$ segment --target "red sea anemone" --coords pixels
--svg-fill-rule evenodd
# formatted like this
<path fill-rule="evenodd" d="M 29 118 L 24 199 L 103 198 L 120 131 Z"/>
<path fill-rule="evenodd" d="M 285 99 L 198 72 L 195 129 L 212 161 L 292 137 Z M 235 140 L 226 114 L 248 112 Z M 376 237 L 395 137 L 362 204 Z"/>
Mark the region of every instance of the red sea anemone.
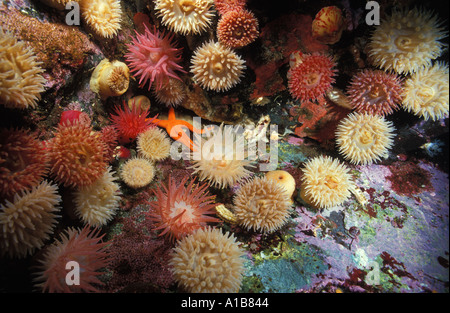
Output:
<path fill-rule="evenodd" d="M 90 185 L 104 173 L 107 164 L 104 157 L 106 147 L 101 137 L 100 133 L 94 132 L 90 126 L 76 122 L 72 124 L 67 123 L 58 126 L 54 136 L 48 145 L 48 151 L 51 166 L 50 171 L 57 181 L 65 186 L 77 187 Z"/>
<path fill-rule="evenodd" d="M 71 292 L 98 292 L 96 285 L 100 285 L 103 283 L 97 277 L 102 274 L 99 270 L 107 265 L 108 261 L 109 253 L 104 250 L 107 243 L 100 241 L 104 235 L 98 236 L 99 230 L 97 229 L 90 230 L 86 225 L 82 230 L 68 229 L 61 236 L 61 241 L 56 240 L 53 244 L 48 247 L 44 254 L 43 259 L 40 260 L 39 270 L 35 279 L 37 287 L 41 289 L 44 293 L 47 291 L 51 293 L 58 292 L 70 293 Z M 66 266 L 69 261 L 74 261 L 79 267 L 79 280 L 78 284 L 69 285 L 65 282 L 70 269 L 74 271 L 75 267 L 67 269 Z"/>
<path fill-rule="evenodd" d="M 63 112 L 62 112 L 59 124 L 63 124 L 67 122 L 74 123 L 72 122 L 77 122 L 84 123 L 90 126 L 91 122 L 90 118 L 88 114 L 84 112 L 76 110 L 68 110 Z"/>
<path fill-rule="evenodd" d="M 124 143 L 122 144 L 128 143 L 136 139 L 137 135 L 152 126 L 152 119 L 147 119 L 148 109 L 142 109 L 141 106 L 137 105 L 133 102 L 130 109 L 128 105 L 124 104 L 122 109 L 116 105 L 115 110 L 116 115 L 111 115 L 110 119 L 112 122 L 114 127 L 118 130 L 119 134 L 119 142 Z"/>
<path fill-rule="evenodd" d="M 214 197 L 207 192 L 208 184 L 198 185 L 194 185 L 194 179 L 186 187 L 185 184 L 189 177 L 185 177 L 179 184 L 169 176 L 169 183 L 167 188 L 164 184 L 161 190 L 160 186 L 154 193 L 158 200 L 149 203 L 154 211 L 148 215 L 150 220 L 155 222 L 157 230 L 163 230 L 159 236 L 165 235 L 172 240 L 179 239 L 206 225 L 207 222 L 219 222 L 217 218 L 208 215 L 214 214 Z"/>
<path fill-rule="evenodd" d="M 180 79 L 174 71 L 186 73 L 178 63 L 181 59 L 181 49 L 174 48 L 172 43 L 173 35 L 169 36 L 160 35 L 156 28 L 154 33 L 150 32 L 145 25 L 145 34 L 139 34 L 136 31 L 136 35 L 131 44 L 127 45 L 129 53 L 125 54 L 126 60 L 131 70 L 136 76 L 140 76 L 139 84 L 143 85 L 149 82 L 149 91 L 154 82 L 156 85 L 156 90 L 160 89 L 166 84 L 169 77 Z"/>
<path fill-rule="evenodd" d="M 398 109 L 402 99 L 402 83 L 400 78 L 394 73 L 389 73 L 379 70 L 368 70 L 366 69 L 354 75 L 347 91 L 349 99 L 357 112 L 362 113 L 377 114 L 383 116 L 393 113 L 393 110 Z"/>
<path fill-rule="evenodd" d="M 303 101 L 314 100 L 321 96 L 326 92 L 331 89 L 336 71 L 334 68 L 335 62 L 329 57 L 325 55 L 316 53 L 304 56 L 302 60 L 298 65 L 291 69 L 288 83 L 290 92 L 295 99 Z"/>
<path fill-rule="evenodd" d="M 226 12 L 219 21 L 217 27 L 217 35 L 220 42 L 225 45 L 232 48 L 239 48 L 247 45 L 254 41 L 259 36 L 258 26 L 258 22 L 253 13 L 247 10 L 242 9 L 240 10 L 235 10 Z"/>
<path fill-rule="evenodd" d="M 105 160 L 110 163 L 113 159 L 115 150 L 118 144 L 118 139 L 119 133 L 115 127 L 111 125 L 110 125 L 103 127 L 100 133 L 101 133 L 101 137 L 106 146 L 105 153 Z"/>
<path fill-rule="evenodd" d="M 2 129 L 0 132 L 0 194 L 1 198 L 9 198 L 20 191 L 24 190 L 28 190 L 36 186 L 40 183 L 47 171 L 48 167 L 48 157 L 44 150 L 43 144 L 36 138 L 26 130 L 21 129 L 17 130 Z"/>

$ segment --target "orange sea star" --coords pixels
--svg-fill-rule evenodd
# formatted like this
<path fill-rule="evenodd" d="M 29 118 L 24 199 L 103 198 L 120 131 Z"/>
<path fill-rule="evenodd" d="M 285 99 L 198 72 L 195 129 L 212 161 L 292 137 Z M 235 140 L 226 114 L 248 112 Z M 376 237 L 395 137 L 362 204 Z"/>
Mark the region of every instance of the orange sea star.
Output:
<path fill-rule="evenodd" d="M 151 121 L 160 127 L 165 128 L 170 137 L 174 139 L 175 141 L 179 141 L 188 147 L 193 151 L 197 151 L 192 140 L 190 139 L 189 135 L 184 132 L 183 127 L 187 127 L 189 130 L 199 134 L 204 134 L 205 130 L 198 129 L 188 122 L 183 120 L 177 120 L 175 117 L 175 113 L 174 108 L 170 108 L 169 111 L 167 120 L 154 119 Z"/>

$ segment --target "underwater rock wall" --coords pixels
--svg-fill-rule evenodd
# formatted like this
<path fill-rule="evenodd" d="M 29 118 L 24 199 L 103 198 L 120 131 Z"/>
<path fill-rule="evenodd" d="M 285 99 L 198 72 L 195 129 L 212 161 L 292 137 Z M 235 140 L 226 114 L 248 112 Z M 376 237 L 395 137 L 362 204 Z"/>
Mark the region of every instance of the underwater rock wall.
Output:
<path fill-rule="evenodd" d="M 327 1 L 181 0 L 130 1 L 108 0 L 80 0 L 65 10 L 65 0 L 7 0 L 0 3 L 0 292 L 242 292 L 246 293 L 393 292 L 448 292 L 449 271 L 448 88 L 448 9 L 445 3 L 410 1 L 379 1 L 379 25 L 367 23 L 378 19 L 364 1 Z M 72 260 L 82 268 L 79 284 L 68 285 L 66 264 Z"/>

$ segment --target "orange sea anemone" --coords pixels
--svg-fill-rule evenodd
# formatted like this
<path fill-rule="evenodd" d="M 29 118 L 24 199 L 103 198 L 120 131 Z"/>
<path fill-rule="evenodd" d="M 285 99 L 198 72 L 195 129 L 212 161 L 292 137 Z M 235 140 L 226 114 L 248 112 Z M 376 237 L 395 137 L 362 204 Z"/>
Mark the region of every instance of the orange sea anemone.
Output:
<path fill-rule="evenodd" d="M 225 13 L 220 19 L 217 26 L 217 36 L 220 42 L 226 46 L 233 48 L 241 48 L 253 42 L 259 36 L 258 21 L 252 12 L 245 10 L 234 10 Z"/>
<path fill-rule="evenodd" d="M 13 195 L 23 190 L 29 190 L 33 187 L 37 186 L 42 180 L 48 169 L 48 156 L 44 149 L 43 144 L 28 131 L 23 129 L 14 130 L 10 129 L 0 129 L 0 196 L 3 198 L 12 198 Z"/>
<path fill-rule="evenodd" d="M 215 196 L 209 194 L 207 184 L 200 185 L 194 185 L 194 179 L 186 186 L 185 185 L 189 177 L 185 177 L 178 184 L 173 178 L 169 176 L 168 186 L 158 187 L 154 192 L 157 200 L 149 203 L 154 211 L 148 214 L 150 220 L 155 221 L 156 230 L 162 230 L 159 236 L 165 235 L 171 240 L 179 239 L 206 225 L 210 222 L 219 222 L 217 218 L 210 216 L 215 213 L 214 206 L 215 208 L 214 200 Z"/>
<path fill-rule="evenodd" d="M 103 141 L 100 133 L 93 131 L 92 127 L 81 123 L 74 123 L 72 124 L 66 123 L 58 126 L 53 138 L 49 141 L 48 152 L 51 167 L 50 170 L 51 175 L 60 183 L 67 187 L 78 187 L 90 185 L 103 174 L 106 169 L 107 165 L 105 158 L 105 151 L 106 147 Z"/>
<path fill-rule="evenodd" d="M 103 284 L 97 277 L 103 274 L 100 270 L 108 265 L 108 260 L 109 254 L 106 249 L 107 242 L 101 242 L 103 235 L 99 236 L 99 229 L 90 230 L 89 226 L 85 226 L 82 230 L 71 228 L 66 229 L 61 235 L 61 241 L 57 240 L 46 248 L 42 258 L 38 260 L 40 264 L 38 266 L 34 281 L 36 287 L 43 292 L 58 293 L 99 292 L 98 286 Z M 66 278 L 71 268 L 67 268 L 68 261 L 74 261 L 79 267 L 79 283 L 70 285 L 66 283 Z"/>
<path fill-rule="evenodd" d="M 199 229 L 192 234 L 187 236 L 178 242 L 177 246 L 174 250 L 170 263 L 175 279 L 183 290 L 188 292 L 199 293 L 213 292 L 214 293 L 235 293 L 239 291 L 242 280 L 244 269 L 244 251 L 240 248 L 236 239 L 233 235 L 227 232 L 224 235 L 220 229 L 208 227 Z"/>

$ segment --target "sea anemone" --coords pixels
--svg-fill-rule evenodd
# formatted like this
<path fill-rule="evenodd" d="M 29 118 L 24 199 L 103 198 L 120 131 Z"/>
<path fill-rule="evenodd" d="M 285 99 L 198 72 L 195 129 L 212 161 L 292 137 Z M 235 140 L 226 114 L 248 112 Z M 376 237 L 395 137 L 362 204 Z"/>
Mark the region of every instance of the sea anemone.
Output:
<path fill-rule="evenodd" d="M 60 211 L 59 205 L 61 198 L 58 193 L 58 186 L 44 180 L 40 185 L 33 187 L 31 191 L 25 191 L 15 194 L 12 202 L 5 200 L 5 203 L 0 204 L 0 237 L 0 255 L 7 255 L 12 258 L 24 258 L 33 253 L 36 249 L 40 249 L 49 238 L 52 233 L 58 217 L 56 213 Z"/>
<path fill-rule="evenodd" d="M 107 59 L 103 59 L 96 67 L 93 72 L 90 81 L 90 89 L 96 93 L 100 95 L 101 99 L 105 99 L 112 96 L 119 96 L 123 94 L 128 90 L 129 82 L 129 70 L 128 66 L 124 63 L 120 61 L 115 60 L 111 62 Z"/>
<path fill-rule="evenodd" d="M 411 10 L 395 10 L 392 14 L 382 21 L 380 25 L 375 28 L 368 45 L 368 54 L 372 64 L 385 70 L 392 70 L 401 74 L 405 74 L 412 73 L 425 66 L 431 66 L 431 61 L 441 55 L 443 45 L 439 40 L 446 37 L 449 34 L 444 29 L 439 21 L 437 16 L 430 11 L 420 10 L 415 8 Z"/>
<path fill-rule="evenodd" d="M 301 195 L 307 203 L 311 203 L 316 207 L 321 209 L 336 206 L 341 204 L 350 197 L 352 192 L 356 188 L 349 169 L 346 166 L 338 161 L 338 160 L 328 156 L 324 157 L 320 156 L 309 160 L 304 164 L 301 189 Z"/>
<path fill-rule="evenodd" d="M 156 230 L 162 230 L 159 236 L 166 235 L 172 242 L 176 239 L 180 239 L 186 235 L 190 234 L 196 230 L 207 225 L 208 222 L 217 222 L 220 220 L 209 215 L 215 214 L 214 196 L 209 194 L 207 184 L 200 185 L 194 185 L 194 179 L 186 186 L 185 185 L 189 177 L 187 176 L 178 183 L 173 178 L 169 176 L 168 186 L 158 187 L 154 193 L 157 201 L 149 202 L 154 211 L 148 214 L 149 219 L 155 222 Z"/>
<path fill-rule="evenodd" d="M 264 177 L 255 177 L 244 184 L 238 189 L 233 199 L 234 209 L 233 211 L 237 219 L 238 224 L 249 230 L 252 230 L 263 233 L 271 233 L 282 227 L 288 219 L 291 207 L 291 203 L 290 198 L 285 191 L 284 187 L 275 181 Z"/>
<path fill-rule="evenodd" d="M 127 44 L 128 51 L 125 55 L 126 60 L 135 76 L 140 76 L 139 84 L 142 86 L 149 82 L 148 91 L 154 82 L 156 85 L 156 90 L 160 90 L 170 77 L 181 80 L 174 71 L 186 73 L 178 63 L 181 59 L 181 49 L 174 48 L 172 43 L 173 35 L 168 36 L 160 35 L 156 28 L 153 34 L 145 25 L 145 33 L 141 34 L 137 33 L 131 44 Z"/>
<path fill-rule="evenodd" d="M 127 102 L 129 108 L 132 109 L 133 107 L 133 105 L 135 105 L 139 107 L 143 110 L 147 110 L 150 109 L 151 105 L 151 101 L 150 100 L 147 96 L 142 95 L 138 95 L 129 99 Z"/>
<path fill-rule="evenodd" d="M 205 89 L 218 91 L 226 91 L 235 85 L 239 82 L 245 68 L 244 61 L 234 52 L 229 48 L 224 46 L 218 42 L 210 41 L 197 48 L 191 61 L 192 64 L 190 69 L 194 76 L 194 80 L 200 84 Z"/>
<path fill-rule="evenodd" d="M 117 34 L 121 27 L 120 23 L 122 19 L 121 17 L 122 13 L 120 1 L 118 0 L 82 0 L 80 3 L 81 14 L 86 23 L 94 32 L 97 35 L 104 38 L 111 38 Z"/>
<path fill-rule="evenodd" d="M 226 46 L 233 48 L 241 48 L 255 41 L 259 34 L 258 27 L 258 22 L 253 13 L 247 10 L 233 10 L 235 11 L 230 11 L 224 14 L 220 19 L 217 26 L 217 36 L 220 42 Z"/>
<path fill-rule="evenodd" d="M 99 236 L 99 229 L 90 230 L 86 225 L 82 230 L 71 228 L 66 229 L 61 235 L 61 241 L 57 240 L 51 245 L 46 248 L 42 258 L 38 260 L 37 272 L 35 274 L 35 286 L 44 292 L 57 293 L 88 292 L 99 292 L 97 285 L 103 284 L 97 277 L 104 274 L 99 270 L 107 266 L 108 262 L 109 254 L 106 250 L 107 242 L 101 242 L 103 235 Z M 67 278 L 70 267 L 69 261 L 75 262 L 79 268 L 79 280 L 76 284 L 68 285 Z"/>
<path fill-rule="evenodd" d="M 58 126 L 54 136 L 49 142 L 48 151 L 51 166 L 50 172 L 57 181 L 67 187 L 78 187 L 90 185 L 102 175 L 106 169 L 107 164 L 104 156 L 106 147 L 101 137 L 101 134 L 93 131 L 91 126 L 79 123 L 70 124 L 66 123 Z"/>
<path fill-rule="evenodd" d="M 211 24 L 212 19 L 214 16 L 214 12 L 212 9 L 212 0 L 155 0 L 155 9 L 157 12 L 158 16 L 162 18 L 162 24 L 168 27 L 172 31 L 181 35 L 194 34 L 199 34 L 207 29 Z"/>
<path fill-rule="evenodd" d="M 28 131 L 23 129 L 14 130 L 6 129 L 0 129 L 0 197 L 10 198 L 15 194 L 23 190 L 30 189 L 36 186 L 40 183 L 47 172 L 49 166 L 47 153 L 43 149 L 43 144 Z"/>
<path fill-rule="evenodd" d="M 118 130 L 119 134 L 119 141 L 122 143 L 128 143 L 136 139 L 138 135 L 146 130 L 150 127 L 153 127 L 152 120 L 147 118 L 149 108 L 143 109 L 138 105 L 133 102 L 131 110 L 128 105 L 123 104 L 123 109 L 117 106 L 114 108 L 115 114 L 110 115 L 110 119 L 114 127 Z"/>
<path fill-rule="evenodd" d="M 244 270 L 244 252 L 239 246 L 234 235 L 227 232 L 223 234 L 220 229 L 208 227 L 199 229 L 192 234 L 179 241 L 175 249 L 170 262 L 175 279 L 184 290 L 195 293 L 205 293 L 209 292 L 218 293 L 225 293 L 238 292 L 240 287 Z"/>
<path fill-rule="evenodd" d="M 431 119 L 434 121 L 448 116 L 449 108 L 449 72 L 448 65 L 441 62 L 437 62 L 431 67 L 422 69 L 411 75 L 405 82 L 404 87 L 402 104 L 403 108 L 414 114 L 424 118 L 426 120 Z"/>
<path fill-rule="evenodd" d="M 237 10 L 241 10 L 245 8 L 247 0 L 214 0 L 215 8 L 219 15 L 223 15 L 228 12 L 230 11 Z"/>
<path fill-rule="evenodd" d="M 284 188 L 286 193 L 291 201 L 296 188 L 296 183 L 294 178 L 291 174 L 286 171 L 282 170 L 273 170 L 275 171 L 270 171 L 265 174 L 265 177 L 268 179 L 273 180 L 279 184 Z"/>
<path fill-rule="evenodd" d="M 84 112 L 77 110 L 67 110 L 62 112 L 59 123 L 60 124 L 70 123 L 71 124 L 77 122 L 88 125 L 91 125 L 91 120 L 89 116 L 86 112 Z"/>
<path fill-rule="evenodd" d="M 145 186 L 149 184 L 153 180 L 155 173 L 155 169 L 153 163 L 145 158 L 133 157 L 125 162 L 120 172 L 120 177 L 125 183 L 127 185 L 132 188 L 140 188 Z"/>
<path fill-rule="evenodd" d="M 395 128 L 393 126 L 392 122 L 388 121 L 383 117 L 378 115 L 372 115 L 365 113 L 359 113 L 355 112 L 348 115 L 347 117 L 340 121 L 336 129 L 336 141 L 339 153 L 352 163 L 355 164 L 367 165 L 379 160 L 388 156 L 388 149 L 392 147 Z"/>
<path fill-rule="evenodd" d="M 222 127 L 207 139 L 203 138 L 202 151 L 199 158 L 194 154 L 191 168 L 194 169 L 194 174 L 198 173 L 200 181 L 209 180 L 211 185 L 217 188 L 225 188 L 233 185 L 243 178 L 250 175 L 250 171 L 246 167 L 252 166 L 252 161 L 245 159 L 246 147 L 244 140 L 244 136 L 238 134 L 233 131 L 232 127 Z"/>
<path fill-rule="evenodd" d="M 327 56 L 317 53 L 309 55 L 305 55 L 300 63 L 289 71 L 289 77 L 288 84 L 291 95 L 296 99 L 303 101 L 314 100 L 325 94 L 327 91 L 331 90 L 333 82 L 335 81 L 334 77 L 336 73 L 335 64 L 331 58 Z"/>
<path fill-rule="evenodd" d="M 154 161 L 158 161 L 167 158 L 170 154 L 171 145 L 171 141 L 168 136 L 164 132 L 159 129 L 155 127 L 151 127 L 144 132 L 139 134 L 137 138 L 137 148 L 139 155 L 150 160 Z"/>
<path fill-rule="evenodd" d="M 315 39 L 324 44 L 334 44 L 340 40 L 343 31 L 346 25 L 342 12 L 338 7 L 334 6 L 328 6 L 322 8 L 316 15 L 312 23 L 312 35 Z"/>
<path fill-rule="evenodd" d="M 159 91 L 153 88 L 153 92 L 158 102 L 165 104 L 167 106 L 176 106 L 182 102 L 186 96 L 186 88 L 185 84 L 181 81 L 173 78 L 169 78 L 167 84 L 163 86 Z"/>
<path fill-rule="evenodd" d="M 399 76 L 394 73 L 389 73 L 379 70 L 370 70 L 366 69 L 354 75 L 347 90 L 348 97 L 357 113 L 363 113 L 376 114 L 384 116 L 393 113 L 393 111 L 398 109 L 402 98 L 402 82 Z"/>
<path fill-rule="evenodd" d="M 115 181 L 114 173 L 109 167 L 103 175 L 92 184 L 88 186 L 81 187 L 74 193 L 75 211 L 76 215 L 81 219 L 83 223 L 88 224 L 92 226 L 99 227 L 106 225 L 114 216 L 119 205 L 120 197 L 120 187 Z"/>
<path fill-rule="evenodd" d="M 41 67 L 42 62 L 37 61 L 33 49 L 29 47 L 22 41 L 17 41 L 15 37 L 8 32 L 4 32 L 0 26 L 0 103 L 9 108 L 14 108 L 25 109 L 29 107 L 35 108 L 40 99 L 40 95 L 44 90 L 44 85 L 46 81 L 41 75 L 44 71 Z"/>

